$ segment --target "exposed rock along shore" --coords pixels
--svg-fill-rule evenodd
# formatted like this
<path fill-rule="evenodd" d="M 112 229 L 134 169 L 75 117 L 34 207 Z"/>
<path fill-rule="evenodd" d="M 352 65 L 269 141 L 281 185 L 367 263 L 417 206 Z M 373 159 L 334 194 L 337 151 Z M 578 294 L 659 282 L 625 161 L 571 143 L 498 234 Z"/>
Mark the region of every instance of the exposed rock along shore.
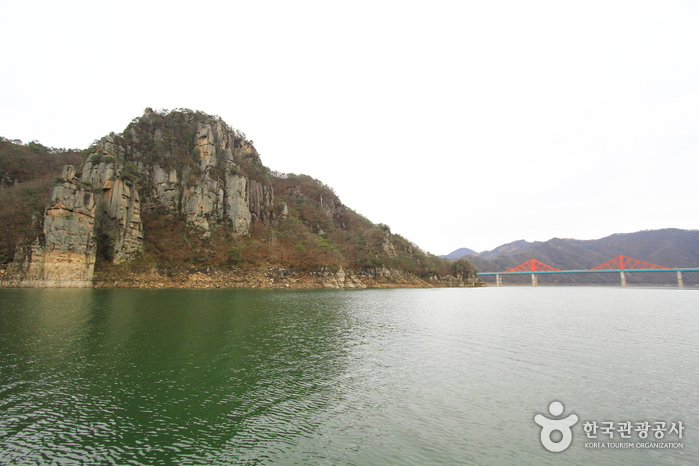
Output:
<path fill-rule="evenodd" d="M 432 276 L 428 278 L 421 278 L 416 275 L 386 268 L 368 269 L 352 271 L 342 267 L 319 267 L 312 270 L 302 270 L 273 266 L 250 269 L 236 268 L 189 268 L 155 265 L 146 267 L 140 266 L 119 267 L 101 271 L 94 277 L 93 286 L 97 288 L 227 288 L 296 289 L 330 288 L 343 289 L 386 288 L 474 287 L 484 286 L 483 282 L 474 277 Z"/>

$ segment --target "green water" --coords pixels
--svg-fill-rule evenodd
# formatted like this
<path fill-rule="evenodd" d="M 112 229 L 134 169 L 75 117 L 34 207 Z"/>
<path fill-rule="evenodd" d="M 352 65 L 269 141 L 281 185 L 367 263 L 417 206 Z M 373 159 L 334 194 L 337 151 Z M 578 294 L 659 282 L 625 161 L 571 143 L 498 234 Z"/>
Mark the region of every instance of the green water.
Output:
<path fill-rule="evenodd" d="M 520 288 L 332 291 L 143 290 L 0 290 L 0 464 L 358 464 L 697 464 L 699 457 L 696 363 L 699 359 L 699 293 L 680 289 Z M 653 420 L 684 421 L 682 449 L 617 451 L 585 448 L 582 420 L 627 421 Z M 571 447 L 559 454 L 543 449 L 533 415 L 545 413 L 549 403 L 557 398 L 580 417 Z"/>

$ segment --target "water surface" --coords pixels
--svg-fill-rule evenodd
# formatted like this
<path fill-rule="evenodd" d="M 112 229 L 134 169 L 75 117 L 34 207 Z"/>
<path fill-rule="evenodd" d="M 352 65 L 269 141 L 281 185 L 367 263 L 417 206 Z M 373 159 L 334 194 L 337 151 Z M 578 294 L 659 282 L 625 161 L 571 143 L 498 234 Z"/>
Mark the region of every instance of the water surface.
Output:
<path fill-rule="evenodd" d="M 429 464 L 697 464 L 699 416 L 696 363 L 699 359 L 699 293 L 692 290 L 590 287 L 484 288 L 332 291 L 160 290 L 96 289 L 74 290 L 0 290 L 0 464 Z M 681 442 L 684 448 L 611 450 L 587 449 L 581 422 L 586 421 L 683 421 L 685 428 L 682 440 L 667 434 L 667 441 Z M 573 428 L 573 444 L 561 454 L 543 449 L 534 415 L 544 414 L 555 399 L 581 419 Z"/>

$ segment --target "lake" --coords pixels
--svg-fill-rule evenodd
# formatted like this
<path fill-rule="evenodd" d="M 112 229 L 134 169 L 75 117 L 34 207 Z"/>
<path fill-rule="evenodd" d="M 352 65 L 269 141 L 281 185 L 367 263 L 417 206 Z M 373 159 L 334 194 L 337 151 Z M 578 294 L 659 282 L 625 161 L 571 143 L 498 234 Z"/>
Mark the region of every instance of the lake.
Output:
<path fill-rule="evenodd" d="M 333 464 L 348 465 L 433 464 L 699 464 L 699 291 L 686 289 L 539 286 L 469 289 L 291 290 L 0 289 L 0 464 Z M 577 416 L 569 446 L 559 453 L 545 449 L 536 415 L 556 420 Z M 566 441 L 562 429 L 547 437 L 558 446 Z M 562 403 L 562 414 L 548 408 L 554 400 Z"/>

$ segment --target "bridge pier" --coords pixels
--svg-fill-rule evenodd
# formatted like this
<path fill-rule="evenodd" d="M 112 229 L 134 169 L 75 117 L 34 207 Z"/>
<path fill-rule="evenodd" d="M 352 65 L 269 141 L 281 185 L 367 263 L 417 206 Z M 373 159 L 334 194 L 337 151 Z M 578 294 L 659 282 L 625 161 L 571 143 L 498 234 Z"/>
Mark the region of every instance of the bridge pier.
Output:
<path fill-rule="evenodd" d="M 497 287 L 501 287 L 502 285 L 502 276 L 500 274 L 496 274 L 496 285 Z"/>
<path fill-rule="evenodd" d="M 533 287 L 537 287 L 538 285 L 538 280 L 536 274 L 533 273 L 531 274 L 532 278 L 532 285 Z"/>
<path fill-rule="evenodd" d="M 683 288 L 683 282 L 682 271 L 677 271 L 677 274 L 678 288 Z"/>
<path fill-rule="evenodd" d="M 622 288 L 627 286 L 626 280 L 625 273 L 626 272 L 622 271 L 620 273 L 621 283 Z"/>

